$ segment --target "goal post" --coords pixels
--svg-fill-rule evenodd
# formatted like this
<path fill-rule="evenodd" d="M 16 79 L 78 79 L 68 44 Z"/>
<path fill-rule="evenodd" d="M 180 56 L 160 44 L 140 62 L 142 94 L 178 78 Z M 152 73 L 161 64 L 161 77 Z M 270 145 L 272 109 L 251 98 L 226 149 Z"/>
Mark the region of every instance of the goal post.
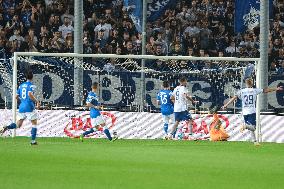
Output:
<path fill-rule="evenodd" d="M 118 59 L 149 60 L 163 60 L 168 61 L 172 60 L 179 61 L 216 61 L 216 62 L 220 61 L 229 62 L 236 62 L 246 64 L 246 62 L 254 62 L 257 71 L 259 65 L 260 59 L 258 58 L 246 58 L 224 57 L 204 57 L 182 56 L 165 56 L 143 55 L 126 55 L 104 54 L 89 54 L 67 53 L 50 53 L 28 52 L 15 52 L 13 59 L 14 64 L 13 67 L 13 97 L 12 101 L 13 121 L 16 121 L 16 112 L 17 108 L 16 95 L 18 80 L 18 66 L 20 57 L 29 57 L 34 58 L 38 57 L 63 58 L 71 58 L 81 60 L 85 58 L 96 59 Z M 259 103 L 258 101 L 257 106 L 257 137 L 260 141 L 260 131 L 259 127 L 260 117 L 259 119 L 260 111 L 258 107 Z M 147 67 L 142 67 L 136 72 L 140 73 L 149 73 L 149 70 L 147 70 Z M 259 75 L 256 79 L 256 86 L 259 86 Z M 134 82 L 140 82 L 141 86 L 143 81 L 141 79 Z M 175 75 L 183 73 L 176 72 Z M 139 92 L 143 93 L 142 88 Z M 143 98 L 143 94 L 139 96 Z M 76 83 L 73 79 L 73 84 Z M 143 101 L 141 98 L 140 102 Z M 14 137 L 16 134 L 14 132 Z"/>

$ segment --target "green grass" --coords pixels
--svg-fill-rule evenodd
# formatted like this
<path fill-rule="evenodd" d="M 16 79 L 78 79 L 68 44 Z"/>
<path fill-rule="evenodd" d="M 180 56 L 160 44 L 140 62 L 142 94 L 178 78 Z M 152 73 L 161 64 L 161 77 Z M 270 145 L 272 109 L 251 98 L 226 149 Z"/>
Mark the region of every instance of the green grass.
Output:
<path fill-rule="evenodd" d="M 203 141 L 199 142 L 179 141 L 145 140 L 119 140 L 112 143 L 105 140 L 86 140 L 82 143 L 75 139 L 61 138 L 39 138 L 39 146 L 29 146 L 29 138 L 0 138 L 0 189 L 7 189 L 71 189 L 92 188 L 96 189 L 119 188 L 124 189 L 157 188 L 161 189 L 192 188 L 198 189 L 211 188 L 237 189 L 241 188 L 256 189 L 284 188 L 284 144 L 265 143 L 259 147 L 255 147 L 251 143 L 241 142 L 214 142 Z"/>

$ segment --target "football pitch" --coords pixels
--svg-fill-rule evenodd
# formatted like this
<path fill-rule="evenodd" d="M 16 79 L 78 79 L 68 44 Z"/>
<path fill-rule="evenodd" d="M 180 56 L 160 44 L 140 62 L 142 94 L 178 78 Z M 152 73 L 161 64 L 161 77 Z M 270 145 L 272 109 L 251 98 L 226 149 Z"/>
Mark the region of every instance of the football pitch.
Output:
<path fill-rule="evenodd" d="M 130 189 L 138 189 L 142 188 L 149 189 L 155 188 L 162 189 L 189 188 L 199 189 L 210 188 L 226 189 L 235 188 L 261 189 L 284 188 L 284 144 L 265 143 L 258 147 L 246 142 L 220 142 L 198 141 L 175 141 L 153 140 L 120 140 L 113 142 L 101 139 L 87 139 L 82 143 L 75 139 L 63 138 L 38 138 L 39 146 L 29 146 L 29 138 L 0 138 L 0 189 L 82 189 L 86 188 L 103 189 L 113 188 Z"/>

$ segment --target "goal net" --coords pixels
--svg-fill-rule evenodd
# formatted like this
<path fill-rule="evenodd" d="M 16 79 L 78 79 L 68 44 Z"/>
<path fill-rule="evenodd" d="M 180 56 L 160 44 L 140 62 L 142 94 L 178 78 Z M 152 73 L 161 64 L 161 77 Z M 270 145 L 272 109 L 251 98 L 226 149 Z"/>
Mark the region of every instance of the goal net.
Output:
<path fill-rule="evenodd" d="M 107 123 L 113 132 L 119 132 L 122 138 L 157 138 L 162 137 L 161 127 L 162 119 L 157 120 L 157 114 L 148 113 L 160 113 L 160 108 L 155 101 L 163 81 L 169 81 L 171 88 L 177 87 L 180 76 L 188 78 L 188 89 L 193 98 L 200 102 L 196 105 L 190 104 L 189 108 L 195 117 L 197 126 L 204 124 L 202 118 L 214 107 L 219 107 L 229 100 L 243 85 L 245 77 L 252 77 L 256 82 L 256 77 L 254 69 L 259 59 L 220 57 L 203 57 L 167 56 L 161 57 L 145 55 L 94 55 L 70 54 L 19 53 L 14 56 L 14 65 L 9 62 L 0 65 L 0 69 L 2 82 L 15 94 L 17 85 L 25 81 L 25 72 L 30 69 L 34 74 L 33 83 L 37 86 L 36 96 L 41 102 L 42 108 L 40 122 L 46 133 L 41 136 L 62 136 L 77 137 L 81 131 L 91 127 L 87 110 L 84 105 L 88 93 L 91 89 L 92 81 L 100 84 L 98 94 L 100 101 L 104 107 L 104 113 L 107 118 Z M 240 100 L 236 102 L 227 109 L 235 113 L 239 111 L 241 106 Z M 10 96 L 7 100 L 8 105 L 12 100 L 14 120 L 16 115 L 16 101 Z M 10 73 L 14 70 L 13 79 L 17 82 L 12 85 L 12 76 L 5 77 L 4 73 Z M 158 125 L 155 128 L 144 125 Z M 64 129 L 56 124 L 64 124 Z M 100 133 L 95 137 L 104 137 Z M 128 126 L 123 128 L 118 125 Z M 199 126 L 194 129 L 201 129 Z"/>

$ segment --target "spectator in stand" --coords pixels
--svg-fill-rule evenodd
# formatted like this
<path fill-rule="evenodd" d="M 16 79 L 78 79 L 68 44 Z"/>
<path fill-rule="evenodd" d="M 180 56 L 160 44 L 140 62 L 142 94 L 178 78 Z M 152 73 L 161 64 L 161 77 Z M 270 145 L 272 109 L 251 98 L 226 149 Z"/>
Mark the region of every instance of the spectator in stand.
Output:
<path fill-rule="evenodd" d="M 276 63 L 275 62 L 271 62 L 269 69 L 270 73 L 273 74 L 277 74 L 278 69 L 279 69 Z"/>
<path fill-rule="evenodd" d="M 200 48 L 207 50 L 210 48 L 210 40 L 212 32 L 208 27 L 209 27 L 208 22 L 209 21 L 203 20 L 202 21 L 200 32 Z"/>
<path fill-rule="evenodd" d="M 249 30 L 239 34 L 234 34 L 234 19 L 235 13 L 233 0 L 192 0 L 188 1 L 182 0 L 177 0 L 176 7 L 170 7 L 156 20 L 152 22 L 147 22 L 146 33 L 147 40 L 146 49 L 146 54 L 160 55 L 178 55 L 183 54 L 187 55 L 208 56 L 217 56 L 222 53 L 226 56 L 247 57 L 259 57 L 259 27 L 251 31 Z M 60 0 L 0 0 L 0 35 L 1 41 L 0 52 L 7 57 L 11 57 L 14 50 L 50 52 L 70 52 L 74 49 L 73 26 L 74 15 L 73 7 L 74 1 Z M 129 15 L 132 10 L 123 6 L 123 0 L 84 0 L 84 34 L 83 38 L 84 42 L 84 53 L 101 53 L 134 54 L 141 53 L 141 34 L 138 33 Z M 280 66 L 284 57 L 284 51 L 282 50 L 284 45 L 284 6 L 283 1 L 278 0 L 274 0 L 271 25 L 270 29 L 269 62 L 271 69 L 276 66 L 274 70 Z M 189 62 L 185 64 L 181 62 L 174 67 L 176 71 L 186 70 L 184 65 L 191 69 L 202 69 L 203 65 L 198 62 Z M 167 69 L 169 62 L 160 61 L 159 65 Z M 180 50 L 176 51 L 176 44 L 180 44 Z"/>
<path fill-rule="evenodd" d="M 61 37 L 61 33 L 57 31 L 55 32 L 53 32 L 53 38 L 49 40 L 49 52 L 56 52 L 58 53 L 62 51 L 62 46 L 63 48 L 64 41 Z"/>
<path fill-rule="evenodd" d="M 157 56 L 165 56 L 166 55 L 164 51 L 161 43 L 155 43 L 154 50 L 154 55 Z"/>
<path fill-rule="evenodd" d="M 227 56 L 235 56 L 238 52 L 239 54 L 239 47 L 236 46 L 234 41 L 233 40 L 230 44 L 230 46 L 226 47 L 225 51 Z"/>
<path fill-rule="evenodd" d="M 89 37 L 84 37 L 83 42 L 83 53 L 86 54 L 91 54 L 92 52 L 91 44 L 88 38 Z"/>
<path fill-rule="evenodd" d="M 15 28 L 13 32 L 14 36 L 13 34 L 9 39 L 9 42 L 11 42 L 15 40 L 17 40 L 19 43 L 20 44 L 25 41 L 24 39 L 20 34 L 20 29 L 19 28 Z"/>
<path fill-rule="evenodd" d="M 168 45 L 166 41 L 165 42 L 164 37 L 162 33 L 160 32 L 157 33 L 157 38 L 155 42 L 156 43 L 157 43 L 161 44 L 163 51 L 163 53 L 168 54 Z"/>
<path fill-rule="evenodd" d="M 162 60 L 150 60 L 146 61 L 146 66 L 151 69 L 153 69 L 157 71 L 167 71 L 168 69 L 166 62 Z M 156 43 L 154 44 L 153 55 L 158 56 L 163 56 L 165 55 L 163 51 L 163 48 L 161 43 Z"/>
<path fill-rule="evenodd" d="M 152 36 L 151 36 L 148 43 L 147 42 L 146 49 L 146 53 L 149 54 L 153 55 L 155 52 L 155 38 Z"/>
<path fill-rule="evenodd" d="M 192 21 L 190 21 L 188 25 L 188 26 L 183 33 L 185 35 L 186 32 L 188 36 L 191 37 L 196 37 L 198 36 L 200 32 L 200 27 L 199 29 L 196 25 L 196 22 Z"/>
<path fill-rule="evenodd" d="M 63 25 L 60 26 L 58 30 L 58 31 L 62 33 L 63 40 L 64 39 L 65 39 L 68 33 L 73 33 L 74 29 L 72 25 L 71 26 L 71 21 L 69 17 L 65 17 L 64 20 L 64 21 Z"/>
<path fill-rule="evenodd" d="M 195 56 L 193 48 L 189 47 L 187 52 L 187 56 Z"/>
<path fill-rule="evenodd" d="M 172 56 L 182 56 L 184 54 L 182 50 L 181 45 L 180 43 L 176 43 L 175 42 L 174 47 L 171 51 L 169 55 Z"/>
<path fill-rule="evenodd" d="M 4 28 L 5 26 L 5 22 L 1 9 L 0 11 L 0 28 Z"/>
<path fill-rule="evenodd" d="M 98 35 L 99 31 L 104 31 L 104 38 L 105 40 L 108 39 L 109 35 L 109 33 L 112 28 L 111 24 L 105 22 L 107 21 L 103 19 L 99 19 L 98 23 L 95 27 L 94 31 L 96 36 Z"/>
<path fill-rule="evenodd" d="M 284 61 L 282 61 L 280 67 L 277 71 L 277 75 L 279 75 L 284 76 Z"/>
<path fill-rule="evenodd" d="M 100 30 L 99 30 L 96 38 L 95 39 L 96 43 L 99 43 L 99 45 L 101 53 L 105 53 L 106 51 L 106 47 L 107 41 L 104 36 L 105 32 L 106 31 L 102 29 Z"/>
<path fill-rule="evenodd" d="M 132 55 L 137 54 L 137 50 L 136 52 L 133 46 L 133 42 L 130 40 L 126 42 L 124 48 L 123 54 L 130 55 Z"/>
<path fill-rule="evenodd" d="M 74 51 L 74 47 L 73 40 L 71 39 L 66 39 L 63 47 L 63 49 L 64 47 L 63 52 L 68 53 L 73 53 Z"/>
<path fill-rule="evenodd" d="M 111 30 L 111 34 L 107 41 L 108 46 L 109 46 L 113 47 L 111 48 L 114 49 L 118 46 L 121 46 L 123 44 L 123 40 L 121 36 L 119 35 L 118 28 L 114 28 Z"/>
<path fill-rule="evenodd" d="M 0 36 L 0 59 L 5 59 L 6 57 L 6 46 L 4 38 Z"/>
<path fill-rule="evenodd" d="M 70 15 L 70 8 L 68 5 L 65 12 L 62 16 L 61 14 L 60 19 L 63 24 L 65 22 L 65 18 L 69 18 L 70 24 L 71 25 L 73 25 L 74 21 L 74 17 L 71 13 Z"/>
<path fill-rule="evenodd" d="M 43 6 L 42 5 L 41 1 L 37 1 L 37 2 L 35 6 L 32 6 L 32 13 L 31 18 L 32 24 L 36 29 L 38 31 L 41 25 L 44 24 L 45 20 L 45 10 Z"/>
<path fill-rule="evenodd" d="M 30 1 L 26 0 L 24 0 L 23 3 L 21 11 L 21 16 L 20 14 L 21 20 L 23 23 L 26 29 L 27 28 L 28 28 L 32 26 L 32 22 L 31 17 L 33 13 L 32 12 L 32 3 L 31 5 Z"/>
<path fill-rule="evenodd" d="M 18 15 L 14 15 L 12 19 L 7 21 L 6 25 L 6 29 L 7 31 L 11 31 L 12 32 L 15 28 L 16 30 L 16 28 L 20 30 L 20 32 L 23 32 L 23 27 L 24 29 L 23 23 L 19 20 L 19 16 Z"/>
<path fill-rule="evenodd" d="M 28 51 L 31 52 L 36 52 L 39 50 L 37 49 L 38 43 L 38 39 L 35 35 L 34 33 L 34 29 L 32 28 L 31 27 L 28 31 L 28 33 L 25 38 L 25 42 L 27 43 L 28 47 Z"/>

